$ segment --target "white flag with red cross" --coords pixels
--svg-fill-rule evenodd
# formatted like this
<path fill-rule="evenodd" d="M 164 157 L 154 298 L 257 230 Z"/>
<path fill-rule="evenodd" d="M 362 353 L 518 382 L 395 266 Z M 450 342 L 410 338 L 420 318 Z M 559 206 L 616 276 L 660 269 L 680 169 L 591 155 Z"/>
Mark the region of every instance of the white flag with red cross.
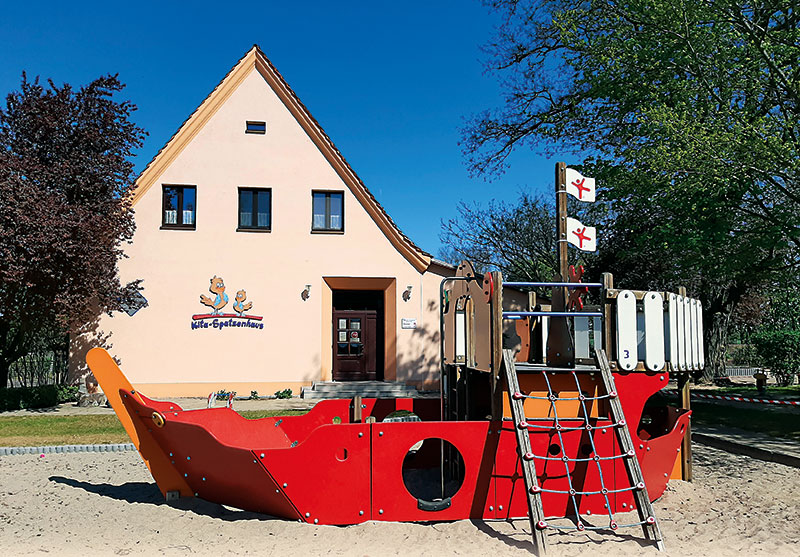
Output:
<path fill-rule="evenodd" d="M 595 202 L 595 179 L 583 176 L 575 170 L 570 168 L 566 168 L 566 186 L 567 192 L 583 202 Z"/>
<path fill-rule="evenodd" d="M 575 246 L 579 249 L 585 251 L 596 251 L 596 242 L 597 236 L 595 227 L 586 226 L 576 219 L 567 217 L 567 241 Z"/>

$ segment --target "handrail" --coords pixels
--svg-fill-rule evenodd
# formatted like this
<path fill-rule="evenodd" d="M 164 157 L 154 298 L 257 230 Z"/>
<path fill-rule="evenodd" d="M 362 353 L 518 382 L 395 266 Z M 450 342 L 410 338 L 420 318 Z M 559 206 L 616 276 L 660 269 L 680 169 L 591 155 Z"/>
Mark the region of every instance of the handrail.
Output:
<path fill-rule="evenodd" d="M 569 287 L 574 288 L 578 287 L 595 288 L 603 288 L 603 283 L 564 282 L 504 282 L 502 286 L 521 287 Z"/>
<path fill-rule="evenodd" d="M 503 312 L 503 318 L 512 319 L 517 319 L 528 316 L 537 317 L 604 317 L 603 312 L 578 312 L 556 311 L 510 311 L 508 312 Z"/>

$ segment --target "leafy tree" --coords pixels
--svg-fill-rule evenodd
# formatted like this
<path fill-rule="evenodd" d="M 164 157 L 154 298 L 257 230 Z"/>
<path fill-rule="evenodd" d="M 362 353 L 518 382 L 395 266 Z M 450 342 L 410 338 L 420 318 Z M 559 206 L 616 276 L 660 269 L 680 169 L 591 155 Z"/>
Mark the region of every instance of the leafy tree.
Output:
<path fill-rule="evenodd" d="M 533 197 L 526 193 L 521 193 L 520 198 L 513 203 L 493 200 L 485 207 L 478 204 L 459 203 L 457 217 L 443 222 L 440 238 L 444 247 L 442 253 L 444 258 L 454 263 L 467 258 L 479 270 L 497 269 L 503 272 L 506 281 L 551 281 L 558 270 L 556 246 L 555 200 L 542 197 Z M 570 250 L 569 255 L 571 264 L 584 264 L 594 259 L 592 254 Z M 586 206 L 580 207 L 570 201 L 571 214 L 590 222 L 593 216 L 584 216 Z"/>
<path fill-rule="evenodd" d="M 7 384 L 10 366 L 44 338 L 56 342 L 88 321 L 100 311 L 114 311 L 137 287 L 136 283 L 121 285 L 117 273 L 117 261 L 122 257 L 121 244 L 133 237 L 134 223 L 130 201 L 133 179 L 132 151 L 141 145 L 146 133 L 129 119 L 136 105 L 112 98 L 125 87 L 116 76 L 104 76 L 75 91 L 70 85 L 57 86 L 51 80 L 47 87 L 23 74 L 20 90 L 7 95 L 5 110 L 0 108 L 0 388 Z"/>
<path fill-rule="evenodd" d="M 609 216 L 601 236 L 601 256 L 620 281 L 635 287 L 685 285 L 703 301 L 708 352 L 707 377 L 723 369 L 729 319 L 734 308 L 749 290 L 797 267 L 800 244 L 798 176 L 800 169 L 800 27 L 800 18 L 791 2 L 755 2 L 727 0 L 639 0 L 624 3 L 611 0 L 486 0 L 504 19 L 489 49 L 490 68 L 500 75 L 505 92 L 504 106 L 477 116 L 465 131 L 463 146 L 473 173 L 487 175 L 501 172 L 508 156 L 519 147 L 531 147 L 551 153 L 561 150 L 593 154 L 585 161 L 587 173 L 604 183 Z"/>

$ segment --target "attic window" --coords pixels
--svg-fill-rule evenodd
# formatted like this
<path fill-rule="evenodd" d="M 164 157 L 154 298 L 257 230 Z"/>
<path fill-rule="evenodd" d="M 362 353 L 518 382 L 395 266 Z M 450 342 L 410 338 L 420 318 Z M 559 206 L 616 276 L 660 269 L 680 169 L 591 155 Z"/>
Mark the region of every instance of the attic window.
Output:
<path fill-rule="evenodd" d="M 266 134 L 266 122 L 262 121 L 246 121 L 246 133 L 253 134 Z"/>

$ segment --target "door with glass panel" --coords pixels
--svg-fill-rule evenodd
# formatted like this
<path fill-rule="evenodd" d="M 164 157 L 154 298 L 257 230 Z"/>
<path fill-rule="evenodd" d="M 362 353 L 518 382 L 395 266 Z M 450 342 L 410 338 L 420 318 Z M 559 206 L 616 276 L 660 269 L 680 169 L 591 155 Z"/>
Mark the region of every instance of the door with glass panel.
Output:
<path fill-rule="evenodd" d="M 376 379 L 376 333 L 377 311 L 361 311 L 343 310 L 333 312 L 333 380 L 338 381 L 359 381 Z"/>

